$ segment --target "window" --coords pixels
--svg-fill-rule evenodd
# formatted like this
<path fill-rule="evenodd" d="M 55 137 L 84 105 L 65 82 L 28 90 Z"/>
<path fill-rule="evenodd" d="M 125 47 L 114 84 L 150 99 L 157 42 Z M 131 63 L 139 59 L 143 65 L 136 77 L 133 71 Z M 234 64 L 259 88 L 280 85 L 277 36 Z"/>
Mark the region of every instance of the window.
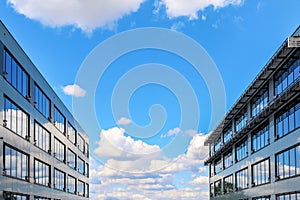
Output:
<path fill-rule="evenodd" d="M 241 170 L 237 172 L 236 173 L 236 182 L 235 180 L 236 186 L 236 190 L 240 190 L 248 188 L 248 168 L 246 168 Z"/>
<path fill-rule="evenodd" d="M 76 143 L 76 131 L 73 126 L 69 123 L 68 124 L 68 135 L 67 136 L 70 141 L 75 145 Z"/>
<path fill-rule="evenodd" d="M 300 70 L 300 59 L 299 59 L 294 62 L 294 63 L 282 70 L 278 73 L 275 76 L 275 95 L 278 95 L 285 91 L 288 87 L 289 86 L 293 83 L 299 78 Z"/>
<path fill-rule="evenodd" d="M 19 150 L 13 148 L 5 144 L 4 147 L 4 174 L 7 176 L 13 177 L 24 180 L 29 181 L 28 177 L 29 173 L 29 164 L 28 155 L 24 153 Z"/>
<path fill-rule="evenodd" d="M 279 138 L 280 138 L 286 135 L 290 132 L 300 127 L 300 102 L 299 102 L 294 106 L 293 106 L 290 108 L 285 112 L 281 114 L 276 117 L 276 137 Z"/>
<path fill-rule="evenodd" d="M 65 145 L 56 138 L 54 138 L 54 157 L 63 162 L 65 162 Z"/>
<path fill-rule="evenodd" d="M 297 200 L 295 199 L 300 200 L 300 191 L 297 192 L 294 192 L 281 194 L 277 194 L 276 196 L 276 200 Z"/>
<path fill-rule="evenodd" d="M 5 191 L 4 190 L 3 195 L 4 200 L 13 200 L 11 199 L 16 200 L 29 200 L 29 196 L 24 194 L 13 193 Z"/>
<path fill-rule="evenodd" d="M 34 100 L 35 106 L 39 111 L 41 113 L 47 118 L 51 117 L 50 116 L 50 101 L 49 99 L 41 89 L 35 84 L 34 89 L 35 93 L 34 94 L 35 96 Z"/>
<path fill-rule="evenodd" d="M 236 121 L 236 132 L 240 132 L 247 124 L 247 112 L 244 112 Z"/>
<path fill-rule="evenodd" d="M 65 191 L 65 175 L 66 177 L 65 173 L 57 169 L 54 169 L 54 188 L 62 191 Z"/>
<path fill-rule="evenodd" d="M 86 155 L 89 159 L 89 145 L 90 144 L 86 143 L 85 148 Z"/>
<path fill-rule="evenodd" d="M 255 152 L 261 149 L 269 144 L 269 126 L 267 125 L 260 130 L 254 134 L 252 135 L 251 139 L 252 151 Z"/>
<path fill-rule="evenodd" d="M 225 169 L 231 166 L 232 164 L 233 166 L 233 160 L 232 151 L 229 151 L 228 153 L 224 155 L 224 167 Z"/>
<path fill-rule="evenodd" d="M 84 186 L 85 188 L 85 183 L 79 180 L 78 182 L 78 186 L 77 189 L 78 195 L 82 196 L 86 195 L 85 194 L 84 188 L 85 190 Z"/>
<path fill-rule="evenodd" d="M 297 146 L 286 150 L 285 151 L 278 154 L 276 154 L 276 180 L 292 177 L 300 174 L 300 145 Z"/>
<path fill-rule="evenodd" d="M 247 141 L 247 137 L 245 140 L 236 147 L 236 161 L 239 161 L 243 159 L 248 156 L 248 150 Z"/>
<path fill-rule="evenodd" d="M 85 173 L 86 177 L 89 177 L 89 164 L 87 163 L 85 163 Z"/>
<path fill-rule="evenodd" d="M 222 189 L 221 180 L 219 180 L 214 183 L 215 195 L 217 196 L 222 194 Z"/>
<path fill-rule="evenodd" d="M 214 149 L 214 145 L 212 144 L 210 144 L 210 156 L 213 156 L 215 152 Z"/>
<path fill-rule="evenodd" d="M 224 193 L 228 193 L 233 192 L 234 188 L 233 183 L 233 175 L 228 175 L 230 176 L 225 177 L 223 182 L 224 186 L 223 184 L 224 189 Z"/>
<path fill-rule="evenodd" d="M 34 125 L 34 139 L 35 145 L 42 149 L 43 150 L 47 152 L 50 152 L 50 133 L 43 127 L 37 122 L 35 120 Z"/>
<path fill-rule="evenodd" d="M 67 192 L 75 194 L 76 192 L 76 179 L 73 177 L 69 175 L 68 177 L 68 181 Z"/>
<path fill-rule="evenodd" d="M 252 185 L 255 186 L 265 184 L 270 182 L 270 162 L 269 157 L 268 159 L 261 161 L 258 163 L 253 165 L 252 168 Z"/>
<path fill-rule="evenodd" d="M 268 89 L 265 89 L 261 91 L 258 95 L 258 97 L 254 98 L 251 104 L 252 112 L 252 117 L 255 117 L 267 106 L 269 97 L 268 96 Z"/>
<path fill-rule="evenodd" d="M 36 159 L 34 161 L 34 179 L 36 184 L 38 184 L 46 186 L 50 186 L 50 166 Z"/>
<path fill-rule="evenodd" d="M 86 191 L 85 194 L 86 192 L 86 197 L 89 197 L 89 184 L 86 184 Z"/>
<path fill-rule="evenodd" d="M 35 196 L 34 199 L 35 200 L 52 200 L 50 198 L 42 197 Z"/>
<path fill-rule="evenodd" d="M 254 200 L 270 200 L 271 198 L 271 196 L 262 196 L 264 197 L 259 197 L 251 198 Z"/>
<path fill-rule="evenodd" d="M 212 197 L 214 194 L 214 184 L 212 182 L 210 185 L 210 196 Z"/>
<path fill-rule="evenodd" d="M 5 50 L 4 52 L 5 56 L 4 60 L 5 64 L 4 66 L 5 70 L 5 77 L 7 81 L 25 97 L 28 95 L 29 82 L 29 78 L 27 74 L 23 69 L 11 55 Z"/>
<path fill-rule="evenodd" d="M 221 143 L 221 138 L 219 138 L 216 143 L 215 146 L 214 150 L 215 148 L 215 152 L 217 152 L 221 147 L 222 141 Z"/>
<path fill-rule="evenodd" d="M 222 171 L 222 162 L 221 157 L 220 159 L 216 161 L 215 166 L 215 174 L 216 174 Z"/>
<path fill-rule="evenodd" d="M 78 158 L 78 172 L 82 174 L 86 173 L 85 172 L 84 167 L 85 167 L 84 160 L 82 160 L 79 156 Z"/>
<path fill-rule="evenodd" d="M 29 119 L 28 114 L 23 111 L 22 109 L 7 98 L 5 96 L 4 113 L 4 126 L 20 136 L 26 139 L 29 139 Z"/>
<path fill-rule="evenodd" d="M 67 162 L 68 166 L 69 166 L 74 169 L 76 169 L 76 154 L 72 151 L 69 149 L 68 150 L 68 157 Z"/>
<path fill-rule="evenodd" d="M 78 141 L 77 140 L 78 144 L 77 144 L 80 151 L 83 152 L 84 152 L 85 148 L 84 150 L 84 144 L 85 144 L 84 140 L 81 135 L 78 134 L 78 139 L 77 137 Z"/>
<path fill-rule="evenodd" d="M 225 144 L 231 140 L 233 136 L 232 128 L 231 128 L 225 132 L 224 135 L 224 142 Z"/>
<path fill-rule="evenodd" d="M 54 124 L 55 126 L 61 133 L 65 133 L 65 118 L 61 113 L 55 106 L 54 108 Z"/>

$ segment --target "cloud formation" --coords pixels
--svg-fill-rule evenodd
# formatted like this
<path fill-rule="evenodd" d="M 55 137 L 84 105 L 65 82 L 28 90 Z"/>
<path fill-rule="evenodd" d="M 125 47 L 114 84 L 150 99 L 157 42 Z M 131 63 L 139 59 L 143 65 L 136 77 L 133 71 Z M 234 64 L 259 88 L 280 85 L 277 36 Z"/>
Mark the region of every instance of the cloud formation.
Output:
<path fill-rule="evenodd" d="M 127 125 L 132 123 L 132 120 L 125 117 L 121 117 L 117 122 L 118 125 Z"/>
<path fill-rule="evenodd" d="M 180 155 L 174 158 L 168 158 L 162 155 L 162 149 L 156 145 L 150 145 L 139 140 L 135 140 L 126 135 L 124 130 L 116 127 L 108 130 L 101 130 L 100 139 L 97 143 L 98 147 L 94 150 L 94 158 L 90 158 L 91 190 L 91 199 L 118 199 L 122 200 L 133 199 L 141 200 L 150 199 L 163 199 L 167 200 L 188 199 L 208 199 L 208 185 L 207 170 L 203 163 L 207 156 L 208 149 L 204 146 L 204 142 L 207 136 L 202 134 L 196 134 L 192 139 L 186 153 Z M 185 180 L 180 180 L 180 185 L 178 185 L 178 175 L 183 171 L 190 173 Z M 100 161 L 98 157 L 106 157 L 105 161 Z"/>
<path fill-rule="evenodd" d="M 65 1 L 59 0 L 7 0 L 8 4 L 10 4 L 18 13 L 22 14 L 31 19 L 39 21 L 43 24 L 52 27 L 58 27 L 71 25 L 81 29 L 86 32 L 92 32 L 95 28 L 100 27 L 111 27 L 116 21 L 120 19 L 124 16 L 137 11 L 144 0 L 128 0 L 124 1 L 116 0 L 91 0 L 87 1 L 83 0 L 69 0 Z"/>
<path fill-rule="evenodd" d="M 86 91 L 79 86 L 75 84 L 71 85 L 69 85 L 62 87 L 62 89 L 64 93 L 64 94 L 76 97 L 84 97 L 86 93 Z"/>
<path fill-rule="evenodd" d="M 191 20 L 197 20 L 199 16 L 198 17 L 198 12 L 201 11 L 210 6 L 213 6 L 214 9 L 218 9 L 229 6 L 230 5 L 241 5 L 243 2 L 243 0 L 190 0 L 186 1 L 182 0 L 163 0 L 161 1 L 166 8 L 166 12 L 169 18 L 175 18 L 184 16 L 189 18 Z"/>

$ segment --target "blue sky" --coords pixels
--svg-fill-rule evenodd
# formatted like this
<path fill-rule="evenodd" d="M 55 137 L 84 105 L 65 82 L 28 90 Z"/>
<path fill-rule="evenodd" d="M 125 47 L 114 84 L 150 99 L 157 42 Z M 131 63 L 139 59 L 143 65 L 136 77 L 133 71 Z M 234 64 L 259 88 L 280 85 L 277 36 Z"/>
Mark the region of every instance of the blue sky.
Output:
<path fill-rule="evenodd" d="M 75 112 L 84 129 L 89 133 L 91 151 L 91 195 L 93 199 L 208 199 L 208 171 L 203 165 L 207 150 L 203 145 L 206 135 L 212 128 L 209 123 L 216 124 L 223 114 L 229 109 L 282 43 L 299 25 L 300 14 L 299 10 L 300 4 L 298 0 L 277 1 L 257 0 L 191 0 L 187 1 L 173 0 L 135 0 L 121 1 L 113 0 L 108 2 L 104 0 L 81 1 L 37 0 L 9 0 L 0 2 L 0 18 L 70 110 Z M 169 41 L 178 47 L 184 46 L 189 38 L 202 49 L 199 61 L 201 70 L 207 70 L 211 73 L 209 77 L 203 77 L 191 62 L 180 55 L 162 49 L 144 48 L 120 55 L 107 66 L 96 84 L 94 93 L 89 86 L 91 79 L 82 72 L 90 58 L 91 52 L 96 53 L 98 60 L 91 68 L 96 72 L 100 70 L 99 64 L 105 58 L 126 46 L 126 41 L 113 41 L 110 51 L 97 53 L 97 48 L 101 48 L 106 41 L 121 38 L 123 32 L 132 30 L 137 37 L 129 41 L 127 45 L 139 41 L 154 41 L 151 34 L 138 34 L 134 31 L 143 29 L 147 27 L 162 28 L 170 36 L 160 40 L 164 48 Z M 210 88 L 216 87 L 220 95 L 217 105 L 213 103 Z M 93 111 L 79 115 L 86 108 L 84 102 L 92 99 Z M 187 55 L 198 54 L 197 49 L 189 48 L 184 51 Z M 215 65 L 202 65 L 205 59 L 210 59 Z M 184 37 L 182 40 L 171 40 L 172 36 Z M 213 84 L 208 84 L 207 79 L 216 80 Z M 132 85 L 137 84 L 136 90 L 130 91 Z M 213 108 L 218 108 L 217 116 L 213 113 Z M 223 88 L 226 96 L 222 96 Z"/>

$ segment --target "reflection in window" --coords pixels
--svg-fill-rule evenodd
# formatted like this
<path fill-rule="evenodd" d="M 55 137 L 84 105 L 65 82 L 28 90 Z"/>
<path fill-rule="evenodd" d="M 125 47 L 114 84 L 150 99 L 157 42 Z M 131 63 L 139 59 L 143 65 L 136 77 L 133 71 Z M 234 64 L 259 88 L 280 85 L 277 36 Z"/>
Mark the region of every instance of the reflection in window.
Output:
<path fill-rule="evenodd" d="M 42 197 L 35 196 L 34 199 L 35 200 L 52 200 L 50 198 Z"/>
<path fill-rule="evenodd" d="M 254 200 L 269 200 L 272 198 L 269 196 L 262 196 L 264 197 L 259 197 L 251 198 Z"/>
<path fill-rule="evenodd" d="M 236 132 L 240 132 L 247 124 L 247 112 L 244 112 L 236 121 Z"/>
<path fill-rule="evenodd" d="M 75 194 L 76 192 L 76 179 L 73 177 L 69 175 L 68 178 L 67 192 Z"/>
<path fill-rule="evenodd" d="M 236 147 L 236 161 L 239 161 L 245 158 L 245 156 L 246 158 L 248 154 L 247 137 L 245 140 Z"/>
<path fill-rule="evenodd" d="M 256 117 L 267 105 L 268 103 L 268 89 L 263 89 L 265 90 L 262 90 L 258 96 L 259 97 L 254 98 L 251 104 L 252 112 L 252 117 Z"/>
<path fill-rule="evenodd" d="M 35 84 L 34 89 L 35 87 L 35 94 L 34 92 L 35 98 L 34 97 L 35 102 L 35 106 L 40 112 L 41 113 L 47 118 L 50 116 L 50 101 L 49 99 L 41 89 Z"/>
<path fill-rule="evenodd" d="M 234 188 L 233 183 L 233 175 L 232 175 L 225 177 L 223 182 L 224 186 L 223 185 L 224 189 L 224 193 L 228 193 L 233 192 Z"/>
<path fill-rule="evenodd" d="M 9 99 L 5 98 L 4 111 L 4 122 L 5 122 L 4 126 L 22 137 L 27 139 L 27 138 L 29 135 L 29 121 L 28 116 L 24 111 L 20 109 L 20 107 L 15 104 L 11 101 Z"/>
<path fill-rule="evenodd" d="M 89 197 L 89 184 L 86 184 L 86 189 L 85 187 L 86 192 L 85 190 L 86 196 L 87 197 Z"/>
<path fill-rule="evenodd" d="M 5 191 L 3 193 L 4 198 L 5 196 L 4 200 L 29 200 L 29 195 L 21 194 L 13 193 Z"/>
<path fill-rule="evenodd" d="M 85 173 L 86 177 L 89 177 L 89 164 L 87 163 L 85 163 Z"/>
<path fill-rule="evenodd" d="M 65 191 L 65 173 L 57 169 L 54 169 L 54 188 L 60 190 Z"/>
<path fill-rule="evenodd" d="M 236 190 L 240 190 L 248 188 L 248 168 L 244 168 L 246 169 L 243 169 L 237 172 L 235 178 L 236 176 Z"/>
<path fill-rule="evenodd" d="M 5 59 L 4 57 L 5 66 L 4 64 L 6 74 L 5 77 L 8 82 L 15 88 L 25 97 L 28 95 L 29 78 L 27 74 L 23 69 L 11 55 L 5 50 Z"/>
<path fill-rule="evenodd" d="M 252 166 L 252 182 L 253 186 L 255 186 L 268 183 L 270 182 L 270 166 L 269 168 L 270 160 L 268 159 L 266 159 Z"/>
<path fill-rule="evenodd" d="M 300 192 L 298 191 L 299 192 L 294 192 L 281 194 L 277 194 L 276 196 L 276 200 L 297 200 L 295 199 L 299 200 L 300 198 Z"/>
<path fill-rule="evenodd" d="M 67 136 L 70 141 L 74 144 L 76 144 L 76 131 L 74 127 L 69 123 L 68 124 L 68 135 Z"/>
<path fill-rule="evenodd" d="M 268 125 L 264 127 L 260 130 L 254 134 L 252 135 L 251 140 L 252 150 L 255 152 L 268 145 L 269 143 L 269 127 Z"/>
<path fill-rule="evenodd" d="M 288 87 L 289 86 L 293 83 L 299 78 L 300 70 L 300 59 L 298 59 L 292 64 L 288 67 L 284 69 L 277 74 L 275 76 L 275 95 L 278 95 L 285 91 Z"/>
<path fill-rule="evenodd" d="M 72 152 L 69 148 L 68 151 L 67 158 L 68 156 L 67 162 L 68 166 L 69 166 L 74 169 L 76 169 L 76 155 L 73 151 Z"/>
<path fill-rule="evenodd" d="M 225 132 L 224 137 L 224 144 L 225 144 L 232 139 L 233 135 L 232 129 L 230 128 L 229 130 Z"/>
<path fill-rule="evenodd" d="M 280 153 L 276 155 L 276 176 L 277 180 L 280 179 L 282 179 L 292 177 L 300 174 L 300 145 L 297 146 L 292 148 L 291 148 Z"/>
<path fill-rule="evenodd" d="M 221 157 L 220 159 L 216 161 L 215 166 L 215 174 L 219 173 L 220 171 L 221 173 L 222 167 L 222 162 Z"/>
<path fill-rule="evenodd" d="M 276 134 L 277 138 L 280 138 L 286 135 L 290 132 L 300 127 L 300 105 L 299 101 L 296 105 L 290 108 L 285 112 L 284 113 L 277 116 L 276 119 Z"/>
<path fill-rule="evenodd" d="M 83 196 L 85 195 L 85 189 L 84 191 L 85 187 L 84 189 L 85 183 L 79 180 L 78 182 L 78 186 L 77 189 L 78 195 Z"/>
<path fill-rule="evenodd" d="M 5 145 L 4 150 L 4 174 L 7 176 L 9 176 L 24 180 L 29 181 L 28 176 L 29 170 L 28 166 L 29 164 L 28 155 L 25 154 L 20 151 L 9 146 Z"/>
<path fill-rule="evenodd" d="M 40 161 L 35 159 L 34 164 L 34 177 L 35 183 L 46 186 L 50 186 L 50 166 Z"/>
<path fill-rule="evenodd" d="M 233 160 L 232 151 L 229 151 L 228 153 L 224 155 L 224 167 L 225 169 L 231 166 L 232 164 L 233 166 Z"/>
<path fill-rule="evenodd" d="M 216 143 L 214 148 L 215 150 L 216 153 L 221 147 L 221 138 L 219 138 Z"/>
<path fill-rule="evenodd" d="M 55 107 L 54 108 L 54 124 L 57 129 L 62 133 L 65 133 L 65 118 L 59 110 Z"/>
<path fill-rule="evenodd" d="M 43 127 L 37 122 L 35 120 L 34 133 L 34 137 L 35 145 L 44 150 L 45 151 L 50 152 L 50 133 Z"/>
<path fill-rule="evenodd" d="M 56 138 L 54 138 L 54 157 L 63 162 L 65 161 L 65 145 Z"/>
<path fill-rule="evenodd" d="M 77 138 L 78 140 L 77 139 L 78 144 L 77 144 L 80 151 L 83 152 L 84 152 L 85 148 L 84 147 L 85 143 L 84 140 L 80 134 L 79 133 Z"/>
<path fill-rule="evenodd" d="M 221 180 L 219 180 L 214 183 L 215 195 L 217 196 L 222 194 L 222 189 Z"/>
<path fill-rule="evenodd" d="M 85 172 L 84 167 L 85 165 L 83 160 L 79 157 L 78 158 L 78 172 L 82 174 L 86 173 Z"/>

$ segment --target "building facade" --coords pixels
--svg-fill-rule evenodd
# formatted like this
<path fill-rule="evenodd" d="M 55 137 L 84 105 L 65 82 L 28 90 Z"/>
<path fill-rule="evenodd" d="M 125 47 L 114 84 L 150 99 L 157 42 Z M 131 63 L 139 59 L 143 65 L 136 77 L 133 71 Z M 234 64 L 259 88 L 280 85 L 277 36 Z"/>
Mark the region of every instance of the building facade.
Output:
<path fill-rule="evenodd" d="M 89 147 L 88 138 L 86 134 L 53 90 L 6 28 L 0 20 L 0 107 L 1 111 L 0 118 L 0 199 L 9 200 L 7 199 L 28 200 L 44 200 L 58 199 L 64 200 L 73 199 L 87 199 L 89 195 Z"/>
<path fill-rule="evenodd" d="M 209 168 L 210 199 L 251 200 L 293 200 L 300 199 L 300 77 L 300 26 L 298 29 L 284 42 L 226 115 L 220 123 L 209 136 L 205 142 L 205 145 L 209 145 L 210 151 L 209 158 L 204 162 Z"/>

